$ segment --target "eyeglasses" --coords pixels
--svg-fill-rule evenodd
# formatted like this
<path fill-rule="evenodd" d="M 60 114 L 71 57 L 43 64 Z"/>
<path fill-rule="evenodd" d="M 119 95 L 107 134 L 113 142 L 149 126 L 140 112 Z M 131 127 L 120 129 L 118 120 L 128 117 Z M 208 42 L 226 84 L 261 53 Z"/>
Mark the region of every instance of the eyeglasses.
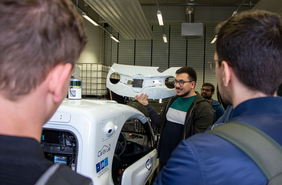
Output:
<path fill-rule="evenodd" d="M 210 64 L 210 68 L 215 74 L 216 63 L 214 62 L 221 62 L 224 60 L 212 60 L 208 62 Z"/>
<path fill-rule="evenodd" d="M 175 85 L 178 83 L 180 86 L 181 87 L 185 84 L 183 83 L 193 82 L 191 81 L 187 81 L 179 80 L 181 81 L 174 80 L 173 83 Z"/>
<path fill-rule="evenodd" d="M 201 92 L 202 91 L 210 92 L 212 90 L 208 89 L 205 89 L 201 88 Z"/>

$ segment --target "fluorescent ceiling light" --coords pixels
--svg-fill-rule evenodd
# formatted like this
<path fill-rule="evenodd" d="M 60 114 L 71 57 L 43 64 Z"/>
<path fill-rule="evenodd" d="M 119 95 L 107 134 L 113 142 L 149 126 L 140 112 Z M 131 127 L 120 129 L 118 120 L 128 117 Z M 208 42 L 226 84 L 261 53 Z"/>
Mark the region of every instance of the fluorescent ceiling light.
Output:
<path fill-rule="evenodd" d="M 119 42 L 118 38 L 117 40 L 112 34 L 110 35 L 111 39 L 112 39 L 117 42 Z"/>
<path fill-rule="evenodd" d="M 167 43 L 167 39 L 166 34 L 163 34 L 163 39 L 164 43 Z"/>
<path fill-rule="evenodd" d="M 215 36 L 211 42 L 211 44 L 215 43 L 217 39 L 217 35 L 215 35 Z"/>
<path fill-rule="evenodd" d="M 159 9 L 157 12 L 157 16 L 158 20 L 160 26 L 164 26 L 163 20 L 162 13 Z"/>
<path fill-rule="evenodd" d="M 91 19 L 91 18 L 87 16 L 85 12 L 82 12 L 82 16 L 94 25 L 97 26 L 98 26 L 100 25 Z"/>

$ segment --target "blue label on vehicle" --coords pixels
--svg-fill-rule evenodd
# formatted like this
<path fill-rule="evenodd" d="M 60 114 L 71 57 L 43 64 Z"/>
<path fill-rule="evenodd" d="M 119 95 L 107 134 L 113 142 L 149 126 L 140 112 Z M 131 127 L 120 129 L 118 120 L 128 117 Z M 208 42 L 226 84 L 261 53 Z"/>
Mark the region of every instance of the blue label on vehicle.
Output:
<path fill-rule="evenodd" d="M 108 157 L 103 160 L 96 164 L 96 173 L 98 173 L 106 167 L 108 166 Z"/>
<path fill-rule="evenodd" d="M 96 172 L 98 173 L 100 170 L 100 163 L 97 163 L 96 166 Z"/>
<path fill-rule="evenodd" d="M 105 164 L 103 159 L 101 162 L 101 170 L 104 169 L 105 165 L 103 164 Z"/>
<path fill-rule="evenodd" d="M 109 157 L 105 158 L 105 166 L 108 166 L 108 158 Z"/>

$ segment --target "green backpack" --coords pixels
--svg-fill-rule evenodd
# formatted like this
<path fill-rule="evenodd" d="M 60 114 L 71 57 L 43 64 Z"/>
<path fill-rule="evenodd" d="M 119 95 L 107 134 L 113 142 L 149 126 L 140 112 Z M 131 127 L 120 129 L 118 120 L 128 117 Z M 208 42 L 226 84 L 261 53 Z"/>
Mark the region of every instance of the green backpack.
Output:
<path fill-rule="evenodd" d="M 236 146 L 248 155 L 256 164 L 264 174 L 268 181 L 268 185 L 275 185 L 282 184 L 282 147 L 275 141 L 270 137 L 260 130 L 248 124 L 240 122 L 230 122 L 220 126 L 212 130 L 208 131 L 208 133 L 216 135 L 228 141 Z"/>

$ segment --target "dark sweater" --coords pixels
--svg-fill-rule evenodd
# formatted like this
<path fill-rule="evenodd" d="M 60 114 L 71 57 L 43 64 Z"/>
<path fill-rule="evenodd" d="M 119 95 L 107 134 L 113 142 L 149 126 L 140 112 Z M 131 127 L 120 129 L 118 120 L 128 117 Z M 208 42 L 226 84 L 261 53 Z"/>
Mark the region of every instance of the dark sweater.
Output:
<path fill-rule="evenodd" d="M 18 137 L 0 135 L 0 185 L 33 185 L 39 178 L 53 163 L 50 161 L 44 158 L 44 154 L 41 148 L 39 142 L 32 138 Z M 60 173 L 61 177 L 65 179 L 63 184 L 78 184 L 86 179 L 86 180 L 90 180 L 72 171 L 67 166 L 62 168 L 58 173 Z M 67 178 L 71 176 L 75 180 L 69 183 Z"/>

